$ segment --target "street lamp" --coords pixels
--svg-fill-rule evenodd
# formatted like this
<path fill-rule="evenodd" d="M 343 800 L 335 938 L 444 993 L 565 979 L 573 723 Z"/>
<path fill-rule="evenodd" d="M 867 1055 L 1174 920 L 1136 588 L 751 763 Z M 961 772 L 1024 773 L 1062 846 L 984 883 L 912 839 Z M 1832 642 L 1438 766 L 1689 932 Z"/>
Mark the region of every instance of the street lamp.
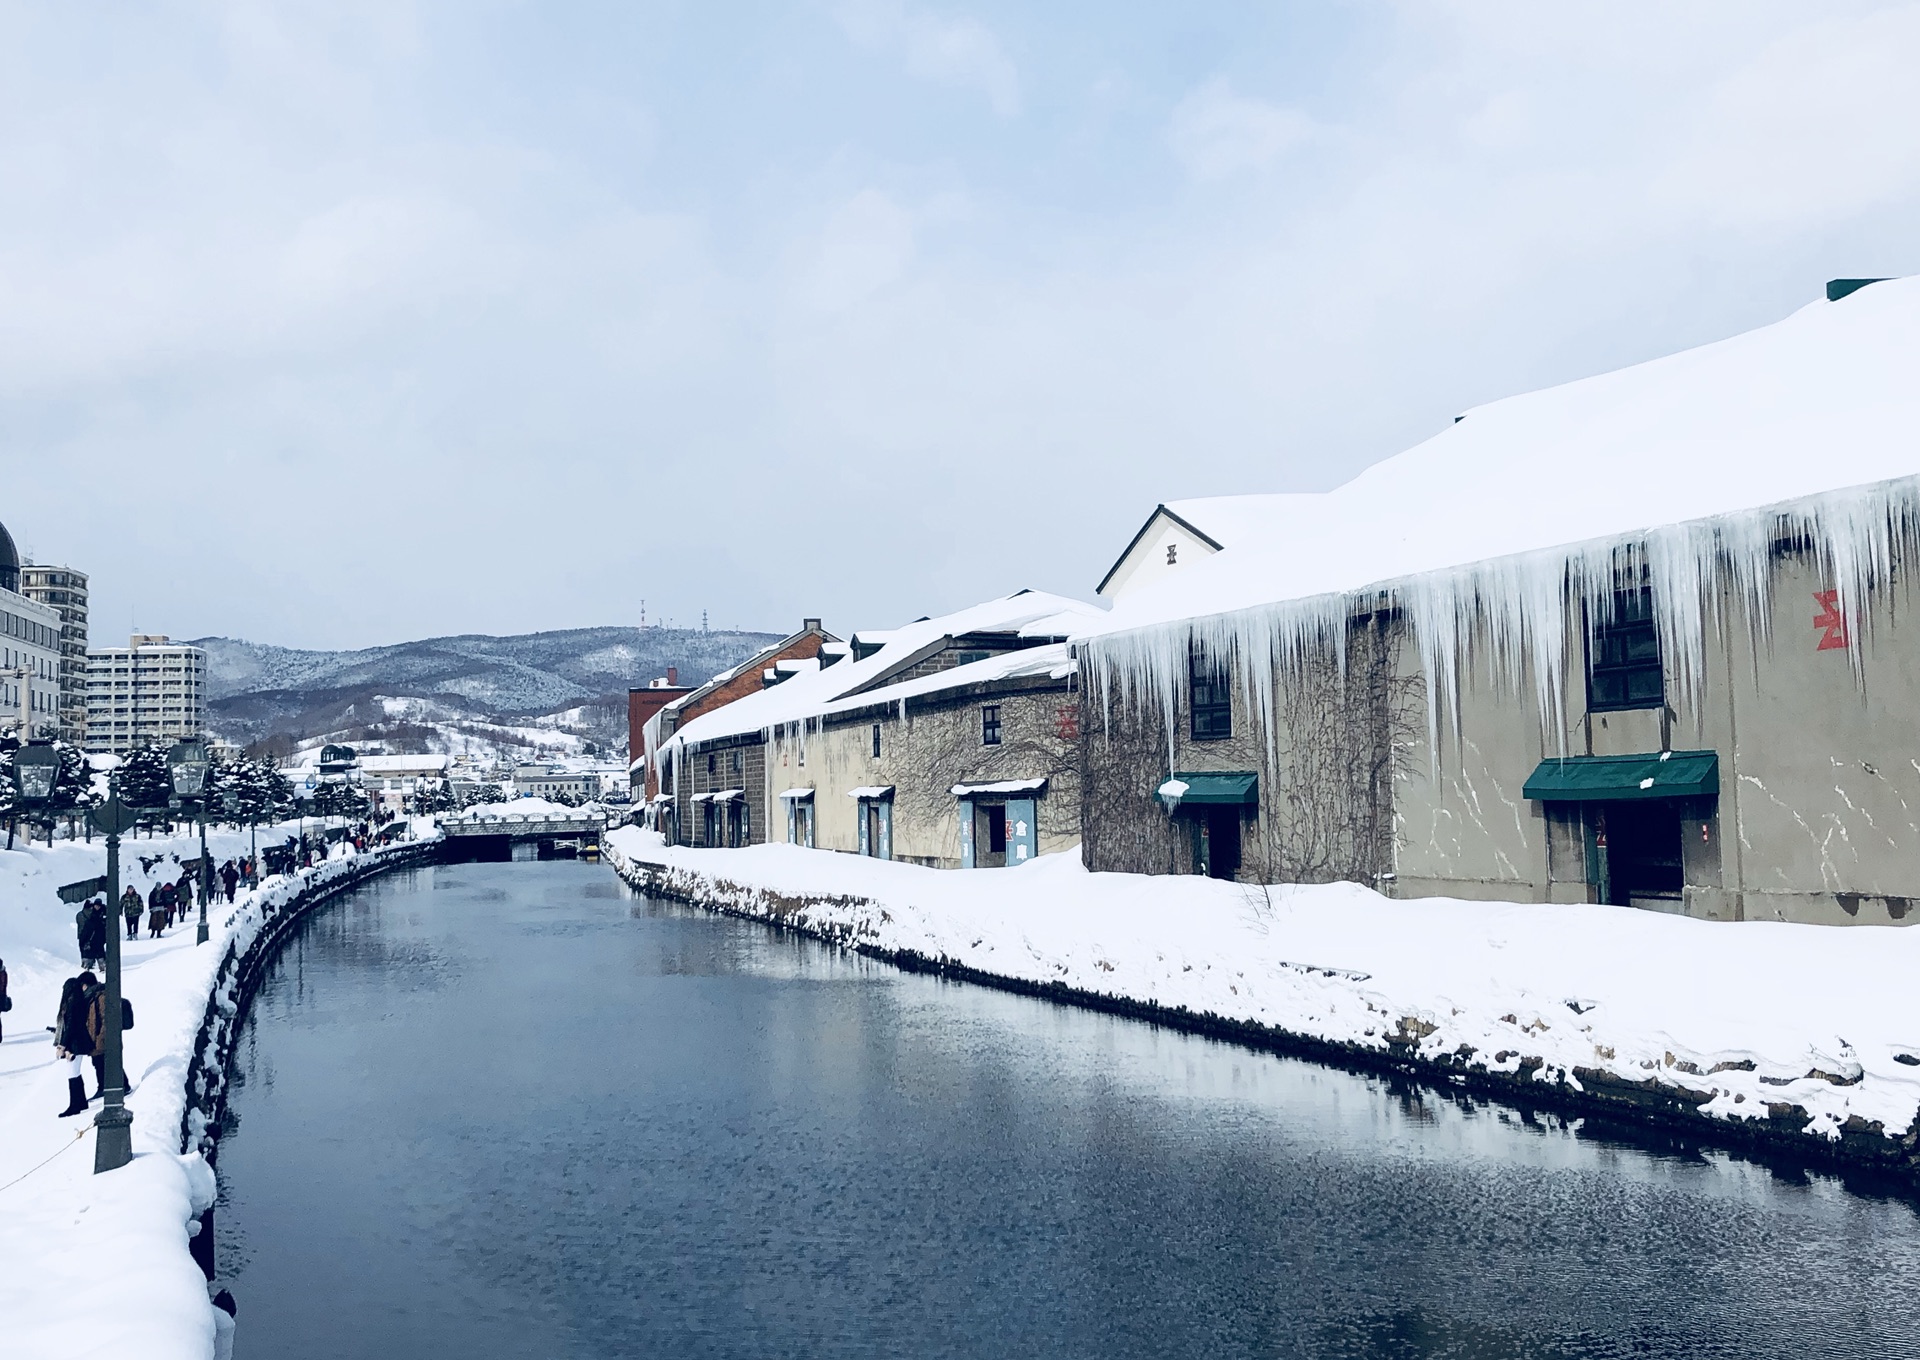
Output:
<path fill-rule="evenodd" d="M 14 754 L 13 773 L 17 803 L 30 810 L 44 807 L 51 799 L 59 765 L 59 755 L 48 742 L 35 742 L 20 747 Z M 31 844 L 32 832 L 29 826 L 26 840 Z"/>
<path fill-rule="evenodd" d="M 168 753 L 167 762 L 175 795 L 185 803 L 192 802 L 198 820 L 200 837 L 201 886 L 196 944 L 208 942 L 207 899 L 210 893 L 210 863 L 206 835 L 206 808 L 205 787 L 211 763 L 204 746 L 197 738 L 175 744 Z"/>
<path fill-rule="evenodd" d="M 102 1079 L 104 1107 L 93 1123 L 96 1134 L 95 1174 L 116 1169 L 131 1161 L 131 1113 L 126 1109 L 122 1038 L 121 933 L 111 921 L 106 932 L 106 948 Z M 15 752 L 13 775 L 17 800 L 29 809 L 43 807 L 51 799 L 60 757 L 49 743 L 34 743 Z M 134 814 L 118 801 L 118 775 L 110 776 L 110 799 L 92 812 L 92 820 L 106 835 L 109 912 L 118 909 L 120 833 L 133 825 Z"/>

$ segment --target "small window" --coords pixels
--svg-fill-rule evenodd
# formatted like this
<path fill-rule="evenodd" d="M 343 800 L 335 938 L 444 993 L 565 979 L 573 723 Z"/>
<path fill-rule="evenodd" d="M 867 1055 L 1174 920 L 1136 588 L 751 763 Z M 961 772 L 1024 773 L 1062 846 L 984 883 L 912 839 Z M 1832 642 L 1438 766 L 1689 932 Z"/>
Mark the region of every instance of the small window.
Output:
<path fill-rule="evenodd" d="M 1177 565 L 1177 559 L 1178 543 L 1169 543 L 1166 547 L 1166 565 Z"/>
<path fill-rule="evenodd" d="M 1589 655 L 1589 708 L 1594 711 L 1612 711 L 1661 707 L 1664 703 L 1664 676 L 1650 588 L 1616 594 L 1612 620 L 1593 626 Z"/>
<path fill-rule="evenodd" d="M 871 729 L 871 754 L 874 759 L 880 758 L 882 746 L 881 725 L 875 722 Z"/>
<path fill-rule="evenodd" d="M 1230 678 L 1225 668 L 1195 649 L 1190 654 L 1191 735 L 1194 740 L 1217 740 L 1231 737 L 1232 731 Z"/>
<path fill-rule="evenodd" d="M 1001 705 L 994 704 L 982 706 L 982 744 L 986 746 L 996 746 L 1001 744 Z"/>
<path fill-rule="evenodd" d="M 717 768 L 715 754 L 709 754 L 706 758 L 706 766 L 708 775 L 713 775 Z"/>
<path fill-rule="evenodd" d="M 737 774 L 741 773 L 742 769 L 742 753 L 738 750 L 734 750 L 730 755 L 730 769 L 732 773 Z"/>

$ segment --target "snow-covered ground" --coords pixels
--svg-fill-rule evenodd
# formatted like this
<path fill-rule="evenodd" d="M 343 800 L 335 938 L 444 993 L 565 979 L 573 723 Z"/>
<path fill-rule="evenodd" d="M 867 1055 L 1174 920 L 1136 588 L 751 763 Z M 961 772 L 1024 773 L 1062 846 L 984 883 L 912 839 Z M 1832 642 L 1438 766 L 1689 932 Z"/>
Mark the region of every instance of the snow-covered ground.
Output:
<path fill-rule="evenodd" d="M 123 940 L 124 993 L 135 1008 L 135 1028 L 124 1036 L 135 1161 L 110 1175 L 93 1176 L 92 1114 L 59 1119 L 66 1102 L 65 1068 L 55 1058 L 49 1033 L 62 984 L 78 970 L 73 906 L 58 901 L 57 887 L 105 873 L 104 844 L 96 839 L 0 852 L 0 949 L 14 1006 L 0 1022 L 0 1353 L 9 1359 L 103 1355 L 151 1360 L 203 1360 L 212 1354 L 214 1327 L 205 1279 L 188 1252 L 189 1229 L 214 1196 L 214 1175 L 199 1155 L 179 1156 L 185 1077 L 220 959 L 230 941 L 245 946 L 259 926 L 262 910 L 347 867 L 346 858 L 307 871 L 296 879 L 268 878 L 256 892 L 210 908 L 210 943 L 197 947 L 192 919 L 155 939 Z M 144 889 L 198 855 L 198 837 L 123 841 L 122 879 Z M 208 834 L 215 862 L 246 852 L 248 834 L 219 831 Z M 284 838 L 290 826 L 259 831 L 262 846 Z"/>
<path fill-rule="evenodd" d="M 1783 1121 L 1812 1138 L 1867 1135 L 1875 1148 L 1912 1140 L 1920 1107 L 1920 1013 L 1912 983 L 1920 973 L 1920 928 L 1710 922 L 1625 908 L 1389 899 L 1356 885 L 1250 887 L 1198 878 L 1088 873 L 1073 854 L 1051 855 L 1015 869 L 951 872 L 776 844 L 731 851 L 667 847 L 656 833 L 624 827 L 605 838 L 615 867 L 654 866 L 685 896 L 766 917 L 842 942 L 956 963 L 986 973 L 1195 1012 L 1306 1037 L 1584 1089 L 1641 1082 L 1725 1121 Z"/>

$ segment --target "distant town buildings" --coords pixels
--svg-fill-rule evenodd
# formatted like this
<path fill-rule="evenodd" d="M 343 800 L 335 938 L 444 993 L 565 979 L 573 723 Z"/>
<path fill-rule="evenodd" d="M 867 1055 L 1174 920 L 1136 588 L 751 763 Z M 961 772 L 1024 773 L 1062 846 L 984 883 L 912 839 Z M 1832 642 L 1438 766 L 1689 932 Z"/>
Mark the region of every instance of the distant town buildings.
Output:
<path fill-rule="evenodd" d="M 133 635 L 126 647 L 89 651 L 85 748 L 91 754 L 122 754 L 141 745 L 175 742 L 202 732 L 206 721 L 206 657 L 201 648 L 173 642 L 164 635 Z"/>
<path fill-rule="evenodd" d="M 75 744 L 83 743 L 87 717 L 88 649 L 88 574 L 69 567 L 34 564 L 21 564 L 19 592 L 28 599 L 53 609 L 59 617 L 57 696 L 57 734 L 60 739 Z"/>
<path fill-rule="evenodd" d="M 552 798 L 559 793 L 584 801 L 596 800 L 601 794 L 601 781 L 597 774 L 589 771 L 573 772 L 538 764 L 521 764 L 513 771 L 513 783 L 516 796 Z"/>
<path fill-rule="evenodd" d="M 62 620 L 56 610 L 22 593 L 21 564 L 16 545 L 4 526 L 0 524 L 0 720 L 14 733 L 35 736 L 52 735 L 59 726 L 59 670 Z"/>

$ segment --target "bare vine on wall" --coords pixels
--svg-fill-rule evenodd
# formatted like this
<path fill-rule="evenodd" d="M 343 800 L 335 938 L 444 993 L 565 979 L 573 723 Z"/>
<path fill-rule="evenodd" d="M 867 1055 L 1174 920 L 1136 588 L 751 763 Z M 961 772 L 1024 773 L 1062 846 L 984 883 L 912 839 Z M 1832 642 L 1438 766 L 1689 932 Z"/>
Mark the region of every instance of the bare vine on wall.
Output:
<path fill-rule="evenodd" d="M 1312 883 L 1346 880 L 1377 887 L 1394 864 L 1394 764 L 1423 731 L 1424 693 L 1422 677 L 1399 673 L 1399 622 L 1377 616 L 1355 622 L 1349 632 L 1344 668 L 1330 648 L 1299 660 L 1275 687 L 1278 728 L 1274 816 L 1262 817 L 1257 851 L 1260 876 L 1274 881 Z"/>
<path fill-rule="evenodd" d="M 950 789 L 957 784 L 1046 777 L 1050 794 L 1037 800 L 1036 815 L 1042 835 L 1071 837 L 1079 831 L 1079 814 L 1070 788 L 1079 777 L 1077 697 L 1052 691 L 1032 696 L 1008 695 L 997 700 L 1001 711 L 1000 743 L 984 745 L 980 705 L 910 714 L 908 721 L 916 728 L 914 750 L 926 752 L 926 778 L 900 782 L 895 792 L 895 818 L 923 825 L 958 824 L 959 808 Z M 931 740 L 923 729 L 929 724 L 944 730 Z M 1060 721 L 1062 709 L 1075 715 L 1070 723 Z"/>
<path fill-rule="evenodd" d="M 1097 700 L 1083 696 L 1081 723 L 1086 738 L 1080 743 L 1083 861 L 1095 871 L 1146 873 L 1179 873 L 1186 867 L 1178 862 L 1180 838 L 1172 821 L 1154 798 L 1154 791 L 1166 776 L 1169 744 L 1162 714 L 1151 705 L 1136 713 L 1116 704 L 1109 714 Z"/>

